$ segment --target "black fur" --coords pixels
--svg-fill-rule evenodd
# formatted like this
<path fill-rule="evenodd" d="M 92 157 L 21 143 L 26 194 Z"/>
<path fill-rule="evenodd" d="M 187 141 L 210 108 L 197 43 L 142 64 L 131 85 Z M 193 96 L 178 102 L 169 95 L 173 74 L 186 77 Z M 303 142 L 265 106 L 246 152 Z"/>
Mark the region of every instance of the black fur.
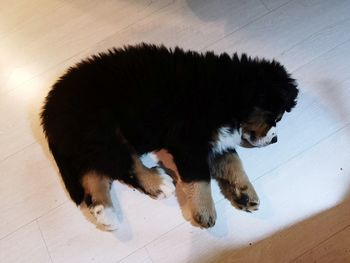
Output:
<path fill-rule="evenodd" d="M 168 149 L 173 155 L 183 181 L 209 180 L 208 155 L 210 151 L 210 144 L 217 129 L 223 126 L 229 126 L 236 130 L 257 107 L 276 114 L 291 110 L 295 105 L 298 91 L 295 82 L 278 62 L 254 59 L 242 54 L 240 58 L 236 53 L 231 57 L 226 54 L 216 55 L 210 52 L 203 54 L 192 51 L 184 51 L 180 48 L 170 49 L 160 46 L 142 44 L 113 50 L 88 59 L 71 68 L 53 87 L 49 93 L 42 114 L 42 124 L 51 149 L 71 198 L 78 204 L 84 200 L 84 193 L 80 183 L 81 176 L 91 169 L 138 187 L 135 177 L 130 177 L 132 170 L 131 153 L 141 154 L 163 148 Z"/>

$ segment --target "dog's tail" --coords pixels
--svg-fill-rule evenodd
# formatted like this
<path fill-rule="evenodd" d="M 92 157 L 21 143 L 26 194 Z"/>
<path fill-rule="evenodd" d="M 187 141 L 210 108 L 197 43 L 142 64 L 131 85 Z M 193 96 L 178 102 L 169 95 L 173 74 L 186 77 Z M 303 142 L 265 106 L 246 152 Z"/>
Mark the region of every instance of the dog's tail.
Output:
<path fill-rule="evenodd" d="M 58 167 L 64 183 L 67 190 L 72 200 L 78 205 L 80 205 L 84 199 L 84 190 L 80 182 L 80 178 L 77 171 L 76 170 L 71 163 L 71 161 L 65 156 L 59 152 L 55 146 L 51 143 L 49 143 L 49 147 L 53 155 Z"/>

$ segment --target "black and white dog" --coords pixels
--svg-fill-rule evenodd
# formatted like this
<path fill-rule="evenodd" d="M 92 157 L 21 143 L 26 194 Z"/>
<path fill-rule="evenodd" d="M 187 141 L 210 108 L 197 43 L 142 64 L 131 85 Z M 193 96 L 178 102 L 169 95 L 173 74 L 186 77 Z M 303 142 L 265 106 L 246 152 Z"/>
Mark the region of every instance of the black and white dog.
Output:
<path fill-rule="evenodd" d="M 210 183 L 211 178 L 218 180 L 222 193 L 234 206 L 246 211 L 257 210 L 259 199 L 243 168 L 235 148 L 239 146 L 262 147 L 278 141 L 275 129 L 276 123 L 295 106 L 298 92 L 295 82 L 279 62 L 227 54 L 216 55 L 212 52 L 200 53 L 145 44 L 113 50 L 90 58 L 69 69 L 52 88 L 48 95 L 41 115 L 43 128 L 51 150 L 70 196 L 77 205 L 86 202 L 98 223 L 105 225 L 107 229 L 115 229 L 116 219 L 110 195 L 110 185 L 113 180 L 119 180 L 153 197 L 167 196 L 175 190 L 172 181 L 159 167 L 146 168 L 138 158 L 143 154 L 160 149 L 167 149 L 173 156 L 180 174 L 179 184 L 187 195 L 194 220 L 202 227 L 210 227 L 215 224 L 216 214 L 211 194 Z"/>

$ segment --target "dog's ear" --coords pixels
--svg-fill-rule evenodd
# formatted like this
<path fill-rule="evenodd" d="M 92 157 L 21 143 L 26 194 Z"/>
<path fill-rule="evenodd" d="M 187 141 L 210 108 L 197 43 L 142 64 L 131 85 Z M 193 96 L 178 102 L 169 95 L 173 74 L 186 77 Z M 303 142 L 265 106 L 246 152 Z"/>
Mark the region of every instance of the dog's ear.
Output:
<path fill-rule="evenodd" d="M 299 91 L 297 88 L 297 84 L 295 80 L 291 78 L 289 78 L 288 84 L 286 84 L 285 88 L 281 90 L 282 94 L 281 93 L 285 106 L 285 111 L 290 112 L 295 106 L 297 102 L 297 98 Z"/>

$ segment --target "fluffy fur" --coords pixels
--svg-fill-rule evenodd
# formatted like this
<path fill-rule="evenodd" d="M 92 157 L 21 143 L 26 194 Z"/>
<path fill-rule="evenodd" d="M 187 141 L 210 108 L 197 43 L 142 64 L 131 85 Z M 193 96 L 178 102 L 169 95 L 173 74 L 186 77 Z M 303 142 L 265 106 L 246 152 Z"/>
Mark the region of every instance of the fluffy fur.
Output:
<path fill-rule="evenodd" d="M 136 46 L 129 46 L 122 49 L 114 49 L 85 60 L 70 69 L 57 82 L 48 94 L 42 113 L 42 123 L 50 148 L 58 166 L 67 190 L 76 204 L 80 204 L 86 197 L 81 181 L 82 177 L 91 170 L 109 177 L 113 180 L 119 180 L 142 190 L 137 176 L 132 176 L 135 171 L 133 156 L 139 156 L 145 153 L 164 148 L 173 155 L 183 182 L 210 181 L 210 169 L 207 157 L 217 154 L 217 150 L 212 150 L 220 136 L 220 127 L 232 133 L 241 131 L 252 138 L 257 136 L 251 120 L 259 114 L 264 116 L 259 119 L 270 127 L 275 126 L 276 118 L 285 112 L 289 112 L 295 105 L 298 92 L 295 82 L 279 62 L 236 55 L 230 56 L 225 53 L 217 55 L 212 52 L 200 53 L 192 51 L 185 51 L 179 48 L 171 49 L 161 46 L 143 44 Z M 244 140 L 249 145 L 249 140 Z"/>

